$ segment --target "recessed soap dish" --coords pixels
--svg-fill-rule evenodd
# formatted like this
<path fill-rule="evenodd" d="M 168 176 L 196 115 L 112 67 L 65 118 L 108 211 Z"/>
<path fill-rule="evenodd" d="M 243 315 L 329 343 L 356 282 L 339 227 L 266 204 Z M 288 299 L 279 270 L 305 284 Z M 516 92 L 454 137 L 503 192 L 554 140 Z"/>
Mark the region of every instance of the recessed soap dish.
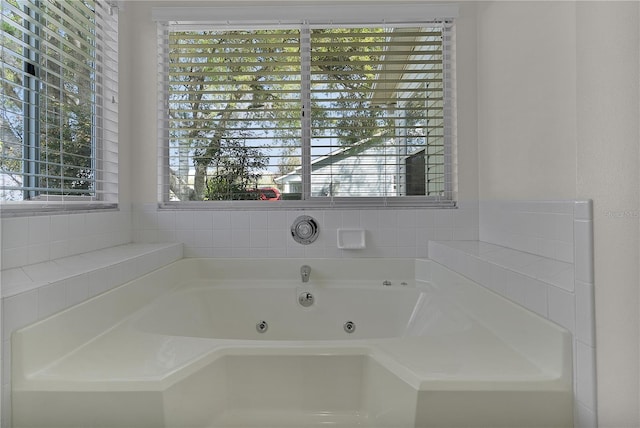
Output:
<path fill-rule="evenodd" d="M 365 230 L 361 229 L 337 229 L 337 245 L 339 249 L 363 249 L 366 247 L 365 238 Z"/>

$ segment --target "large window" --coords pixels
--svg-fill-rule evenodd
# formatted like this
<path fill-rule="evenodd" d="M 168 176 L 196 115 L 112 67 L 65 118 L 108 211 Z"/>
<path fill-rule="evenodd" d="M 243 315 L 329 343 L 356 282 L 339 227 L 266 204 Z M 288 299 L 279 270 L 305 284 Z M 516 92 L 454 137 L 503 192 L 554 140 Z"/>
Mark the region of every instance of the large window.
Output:
<path fill-rule="evenodd" d="M 1 0 L 2 58 L 0 101 L 0 200 L 5 208 L 20 207 L 50 207 L 69 208 L 88 205 L 104 207 L 117 203 L 117 14 L 106 1 L 90 0 Z"/>
<path fill-rule="evenodd" d="M 452 20 L 430 20 L 422 23 L 335 25 L 328 24 L 224 26 L 212 24 L 176 23 L 160 25 L 161 69 L 165 78 L 161 83 L 161 95 L 165 102 L 161 114 L 161 159 L 164 175 L 161 197 L 165 202 L 259 200 L 276 205 L 278 200 L 348 203 L 450 203 L 453 199 L 453 183 L 451 171 Z"/>

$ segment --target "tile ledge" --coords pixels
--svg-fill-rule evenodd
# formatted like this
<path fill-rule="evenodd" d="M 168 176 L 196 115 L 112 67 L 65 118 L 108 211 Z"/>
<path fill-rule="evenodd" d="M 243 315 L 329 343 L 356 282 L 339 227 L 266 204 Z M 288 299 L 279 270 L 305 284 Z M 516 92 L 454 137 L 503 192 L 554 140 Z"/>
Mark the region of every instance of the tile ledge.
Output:
<path fill-rule="evenodd" d="M 134 258 L 148 255 L 172 248 L 181 247 L 182 243 L 155 243 L 151 244 L 131 243 L 91 251 L 78 255 L 54 259 L 40 263 L 0 270 L 0 276 L 2 284 L 1 293 L 2 298 L 10 297 L 77 276 L 89 273 L 95 270 L 110 267 Z"/>
<path fill-rule="evenodd" d="M 570 292 L 574 292 L 574 264 L 495 244 L 480 240 L 476 241 L 429 241 L 438 245 L 442 245 L 457 251 L 465 253 L 480 260 L 543 282 Z M 493 257 L 498 254 L 501 257 Z"/>

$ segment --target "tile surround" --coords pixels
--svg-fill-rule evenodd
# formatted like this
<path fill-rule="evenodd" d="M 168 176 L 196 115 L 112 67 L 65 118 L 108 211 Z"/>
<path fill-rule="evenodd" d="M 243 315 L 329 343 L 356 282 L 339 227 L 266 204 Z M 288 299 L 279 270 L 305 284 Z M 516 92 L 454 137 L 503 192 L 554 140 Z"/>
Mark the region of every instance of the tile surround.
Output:
<path fill-rule="evenodd" d="M 480 214 L 480 240 L 537 255 L 570 263 L 574 262 L 573 246 L 574 242 L 573 234 L 574 210 L 574 201 L 480 201 L 479 206 Z M 580 202 L 582 207 L 587 202 Z"/>
<path fill-rule="evenodd" d="M 124 244 L 131 242 L 132 230 L 132 213 L 129 209 L 122 209 L 116 211 L 86 212 L 80 213 L 21 217 L 6 217 L 1 219 L 2 236 L 1 240 L 2 270 L 46 262 L 51 260 Z"/>
<path fill-rule="evenodd" d="M 77 214 L 28 218 L 6 218 L 2 220 L 3 290 L 3 419 L 11 415 L 7 400 L 10 377 L 7 368 L 10 356 L 7 332 L 42 318 L 104 291 L 114 284 L 153 266 L 154 262 L 142 262 L 143 258 L 118 262 L 118 253 L 107 248 L 134 240 L 142 245 L 166 242 L 184 243 L 184 257 L 394 257 L 431 258 L 570 330 L 574 335 L 574 362 L 576 401 L 576 426 L 596 426 L 595 381 L 595 336 L 593 324 L 593 244 L 591 204 L 587 202 L 463 202 L 457 210 L 393 209 L 384 210 L 226 211 L 184 211 L 158 210 L 156 205 L 138 206 L 133 212 Z M 315 245 L 301 246 L 290 240 L 289 228 L 294 218 L 303 213 L 318 218 L 323 232 Z M 346 227 L 366 229 L 367 248 L 363 250 L 339 250 L 336 246 L 337 229 Z M 91 274 L 89 282 L 88 270 L 69 277 L 64 274 L 82 266 L 89 267 Z"/>
<path fill-rule="evenodd" d="M 38 319 L 39 315 L 60 309 L 69 302 L 83 298 L 85 292 L 71 285 L 63 292 L 48 284 L 50 278 L 39 270 L 53 260 L 96 250 L 125 244 L 131 242 L 132 232 L 132 213 L 129 207 L 121 207 L 117 210 L 65 214 L 5 217 L 0 220 L 1 237 L 0 252 L 1 283 L 3 296 L 18 291 L 25 291 L 24 296 L 16 297 L 15 306 L 20 309 L 8 307 L 2 310 L 2 331 L 6 331 L 8 326 L 20 325 L 24 322 Z M 10 394 L 9 374 L 6 368 L 9 363 L 10 347 L 7 338 L 3 338 L 2 355 L 0 359 L 3 368 L 2 379 L 2 407 L 0 412 L 3 428 L 8 425 L 6 421 L 10 418 L 10 408 L 8 398 Z M 59 266 L 51 266 L 51 272 L 56 272 Z M 31 265 L 39 265 L 25 270 L 20 268 Z M 42 287 L 41 295 L 35 290 Z"/>
<path fill-rule="evenodd" d="M 427 240 L 454 239 L 478 239 L 478 203 L 464 201 L 459 203 L 457 209 L 383 209 L 297 210 L 233 211 L 194 211 L 159 209 L 156 204 L 152 204 L 135 207 L 133 219 L 134 242 L 180 242 L 185 244 L 185 257 L 254 257 L 289 258 L 322 257 L 329 258 L 358 257 L 428 258 Z M 290 226 L 298 215 L 309 215 L 317 219 L 320 226 L 320 236 L 312 245 L 303 246 L 292 240 L 290 234 Z M 367 245 L 365 249 L 337 249 L 337 230 L 341 228 L 356 228 L 365 230 Z"/>
<path fill-rule="evenodd" d="M 479 205 L 479 241 L 463 242 L 429 242 L 429 255 L 431 259 L 548 319 L 564 327 L 572 333 L 574 340 L 574 382 L 576 427 L 597 427 L 595 357 L 596 353 L 595 332 L 593 268 L 593 218 L 591 201 L 482 201 Z"/>

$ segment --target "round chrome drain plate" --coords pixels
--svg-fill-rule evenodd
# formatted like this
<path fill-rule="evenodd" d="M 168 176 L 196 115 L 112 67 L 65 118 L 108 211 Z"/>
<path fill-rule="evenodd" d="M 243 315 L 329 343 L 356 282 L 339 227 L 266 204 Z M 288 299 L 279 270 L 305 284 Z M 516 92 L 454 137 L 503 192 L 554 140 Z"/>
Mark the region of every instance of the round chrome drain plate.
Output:
<path fill-rule="evenodd" d="M 315 219 L 309 216 L 304 215 L 296 218 L 291 227 L 291 234 L 294 240 L 299 243 L 305 245 L 311 244 L 313 242 L 317 239 L 319 232 L 319 225 Z"/>

